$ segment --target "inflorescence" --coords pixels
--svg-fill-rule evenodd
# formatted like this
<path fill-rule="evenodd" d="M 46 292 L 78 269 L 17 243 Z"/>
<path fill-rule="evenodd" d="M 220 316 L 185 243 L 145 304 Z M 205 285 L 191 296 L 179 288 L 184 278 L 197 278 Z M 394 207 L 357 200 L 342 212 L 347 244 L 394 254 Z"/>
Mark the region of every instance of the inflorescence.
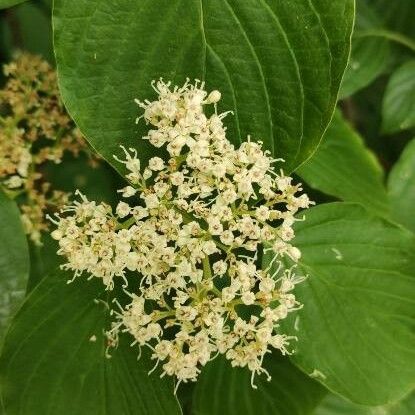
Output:
<path fill-rule="evenodd" d="M 7 81 L 0 93 L 0 186 L 12 197 L 18 199 L 23 224 L 26 232 L 35 243 L 40 244 L 41 232 L 49 229 L 49 223 L 45 218 L 45 212 L 56 210 L 68 202 L 68 194 L 52 188 L 51 184 L 44 178 L 43 169 L 46 162 L 60 163 L 65 153 L 77 156 L 80 151 L 87 152 L 87 146 L 80 133 L 68 115 L 59 97 L 56 73 L 47 62 L 36 56 L 24 53 L 3 68 Z"/>
<path fill-rule="evenodd" d="M 144 111 L 144 120 L 152 127 L 144 139 L 157 148 L 165 148 L 170 156 L 166 162 L 160 157 L 151 158 L 146 167 L 142 167 L 136 150 L 123 148 L 126 158 L 117 160 L 125 165 L 129 184 L 119 191 L 123 199 L 114 210 L 104 203 L 97 204 L 80 194 L 80 200 L 65 208 L 55 221 L 57 228 L 51 235 L 59 241 L 59 254 L 66 257 L 65 269 L 73 270 L 76 278 L 84 273 L 101 279 L 108 290 L 114 289 L 115 277 L 121 277 L 130 302 L 125 306 L 119 303 L 113 312 L 114 322 L 108 334 L 110 343 L 116 343 L 120 332 L 129 332 L 139 347 L 146 346 L 152 350 L 152 359 L 162 363 L 163 374 L 176 376 L 179 381 L 195 381 L 202 367 L 219 354 L 224 354 L 233 366 L 248 367 L 253 375 L 266 372 L 262 365 L 265 354 L 274 348 L 287 355 L 292 337 L 280 332 L 280 323 L 291 312 L 301 307 L 293 293 L 294 286 L 305 279 L 295 274 L 295 265 L 302 253 L 289 242 L 294 238 L 293 224 L 298 211 L 309 207 L 311 203 L 299 185 L 294 185 L 291 178 L 275 171 L 271 154 L 249 138 L 237 148 L 227 139 L 223 119 L 229 113 L 217 114 L 216 105 L 222 96 L 219 91 L 207 92 L 199 81 L 172 88 L 161 80 L 153 85 L 158 95 L 157 101 L 136 101 Z M 204 107 L 214 104 L 213 115 L 207 117 Z M 136 278 L 138 289 L 131 289 L 131 278 Z M 265 254 L 270 259 L 264 268 L 261 263 Z"/>

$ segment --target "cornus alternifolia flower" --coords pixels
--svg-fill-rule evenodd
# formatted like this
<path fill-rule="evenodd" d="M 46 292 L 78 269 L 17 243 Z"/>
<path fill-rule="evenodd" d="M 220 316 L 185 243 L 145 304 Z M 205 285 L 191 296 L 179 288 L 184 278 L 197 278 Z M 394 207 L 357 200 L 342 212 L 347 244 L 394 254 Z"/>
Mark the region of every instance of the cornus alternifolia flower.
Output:
<path fill-rule="evenodd" d="M 295 274 L 295 264 L 302 254 L 290 242 L 294 237 L 293 224 L 297 220 L 293 215 L 312 204 L 298 185 L 294 185 L 291 178 L 273 169 L 274 158 L 262 148 L 262 143 L 248 140 L 236 148 L 227 138 L 223 120 L 227 113 L 217 114 L 216 105 L 222 95 L 216 90 L 207 95 L 202 82 L 172 88 L 161 80 L 153 86 L 158 94 L 157 101 L 136 101 L 144 111 L 144 120 L 152 127 L 145 138 L 154 146 L 165 148 L 170 156 L 167 162 L 155 156 L 143 167 L 135 150 L 123 148 L 125 156 L 117 159 L 126 166 L 129 185 L 119 191 L 123 199 L 113 211 L 108 205 L 88 201 L 84 196 L 56 217 L 57 228 L 51 235 L 60 242 L 59 254 L 67 258 L 64 268 L 73 270 L 76 277 L 83 273 L 101 279 L 110 291 L 114 286 L 116 277 L 120 277 L 131 301 L 125 306 L 116 300 L 113 325 L 108 334 L 111 344 L 115 343 L 120 332 L 129 332 L 139 347 L 146 346 L 152 350 L 152 358 L 162 365 L 163 374 L 174 376 L 180 381 L 194 381 L 205 364 L 219 354 L 224 354 L 233 366 L 248 367 L 253 376 L 267 371 L 261 366 L 265 354 L 275 348 L 287 354 L 292 337 L 280 332 L 280 323 L 288 314 L 301 306 L 293 294 L 293 288 L 305 278 Z M 265 254 L 271 258 L 266 268 L 261 267 L 261 260 Z M 213 115 L 207 116 L 204 110 L 210 104 L 214 105 Z M 129 284 L 131 277 L 139 280 L 139 289 L 129 288 L 137 284 Z"/>
<path fill-rule="evenodd" d="M 61 207 L 68 202 L 68 194 L 53 188 L 44 178 L 42 169 L 47 162 L 60 163 L 65 152 L 77 156 L 80 151 L 86 151 L 87 147 L 79 131 L 66 112 L 59 96 L 56 73 L 47 62 L 36 56 L 21 53 L 14 61 L 3 68 L 7 81 L 0 93 L 0 185 L 10 196 L 18 199 L 25 231 L 35 243 L 40 243 L 41 232 L 48 229 L 49 224 L 45 219 L 45 212 Z"/>

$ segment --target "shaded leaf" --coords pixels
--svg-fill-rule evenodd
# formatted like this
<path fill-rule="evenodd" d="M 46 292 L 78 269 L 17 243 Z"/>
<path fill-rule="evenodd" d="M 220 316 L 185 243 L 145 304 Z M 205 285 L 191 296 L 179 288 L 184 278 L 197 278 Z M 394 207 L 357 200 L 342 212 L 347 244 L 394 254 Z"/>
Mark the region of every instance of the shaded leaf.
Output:
<path fill-rule="evenodd" d="M 340 94 L 340 98 L 345 98 L 351 95 L 373 82 L 378 76 L 384 72 L 387 67 L 390 54 L 390 49 L 388 40 L 384 37 L 372 36 L 360 36 L 369 30 L 382 27 L 381 21 L 373 8 L 369 7 L 364 1 L 358 1 L 356 11 L 356 20 L 354 32 L 352 39 L 352 47 L 350 59 L 341 85 Z"/>
<path fill-rule="evenodd" d="M 24 2 L 28 0 L 0 0 L 0 9 L 3 9 L 11 7 Z"/>
<path fill-rule="evenodd" d="M 25 290 L 29 273 L 29 255 L 26 237 L 23 230 L 20 218 L 20 212 L 15 202 L 11 200 L 0 190 L 0 296 L 0 344 L 5 330 L 5 328 L 11 315 L 18 303 L 22 300 Z"/>
<path fill-rule="evenodd" d="M 411 393 L 409 396 L 398 402 L 390 405 L 384 406 L 370 407 L 357 405 L 345 400 L 340 397 L 333 394 L 327 395 L 314 413 L 314 415 L 413 415 L 415 412 L 415 393 Z"/>
<path fill-rule="evenodd" d="M 85 415 L 141 414 L 172 415 L 181 413 L 173 392 L 172 382 L 166 379 L 160 379 L 158 375 L 147 376 L 153 364 L 146 355 L 137 361 L 137 350 L 131 348 L 127 340 L 122 337 L 120 345 L 113 353 L 110 359 L 105 357 L 106 341 L 102 332 L 107 325 L 108 309 L 101 301 L 95 301 L 99 296 L 105 300 L 101 283 L 79 279 L 68 286 L 66 282 L 70 275 L 60 272 L 55 272 L 42 280 L 29 296 L 16 316 L 6 338 L 0 361 L 1 390 L 4 406 L 8 415 L 42 415 L 46 414 Z"/>
<path fill-rule="evenodd" d="M 382 128 L 385 133 L 391 133 L 411 128 L 415 126 L 415 103 L 414 99 L 415 93 L 415 59 L 405 63 L 393 73 L 388 83 L 383 101 L 382 110 L 383 121 L 382 122 Z"/>
<path fill-rule="evenodd" d="M 387 194 L 384 182 L 384 172 L 375 156 L 365 145 L 363 140 L 343 118 L 338 112 L 333 119 L 327 131 L 319 148 L 313 157 L 302 166 L 297 172 L 311 187 L 345 201 L 361 203 L 366 207 L 382 215 L 387 215 L 389 211 Z"/>
<path fill-rule="evenodd" d="M 36 286 L 44 277 L 57 269 L 62 262 L 62 257 L 57 255 L 57 251 L 59 248 L 57 241 L 52 238 L 49 233 L 43 233 L 41 236 L 41 246 L 35 244 L 29 240 L 30 264 L 30 273 L 27 288 L 28 293 L 33 290 Z"/>
<path fill-rule="evenodd" d="M 52 185 L 55 188 L 72 194 L 72 199 L 75 190 L 78 189 L 91 200 L 98 202 L 104 202 L 113 205 L 117 203 L 118 199 L 117 189 L 126 184 L 113 169 L 103 160 L 97 161 L 95 167 L 91 166 L 88 158 L 85 154 L 81 154 L 76 158 L 66 156 L 61 164 L 48 163 L 44 171 L 45 177 Z"/>
<path fill-rule="evenodd" d="M 325 394 L 326 390 L 291 364 L 287 358 L 273 354 L 265 359 L 264 366 L 273 378 L 269 383 L 265 375 L 255 377 L 256 390 L 251 387 L 251 373 L 248 369 L 232 368 L 229 362 L 222 357 L 216 359 L 204 368 L 197 382 L 193 403 L 193 415 L 200 415 L 270 415 L 301 415 L 310 414 Z"/>
<path fill-rule="evenodd" d="M 263 140 L 265 146 L 288 161 L 284 168 L 289 172 L 311 156 L 318 144 L 333 111 L 341 78 L 347 62 L 354 4 L 353 0 L 298 0 L 291 2 L 265 0 L 188 2 L 183 0 L 163 1 L 157 0 L 103 2 L 96 0 L 56 0 L 54 8 L 55 47 L 62 95 L 70 113 L 90 142 L 110 163 L 115 163 L 111 155 L 120 153 L 119 144 L 139 148 L 141 159 L 149 155 L 149 147 L 137 140 L 146 130 L 143 122 L 136 126 L 134 121 L 139 111 L 132 100 L 155 97 L 149 81 L 160 76 L 179 84 L 187 77 L 207 80 L 208 89 L 220 89 L 224 97 L 219 110 L 233 110 L 235 115 L 227 119 L 230 139 L 237 144 L 249 134 Z"/>
<path fill-rule="evenodd" d="M 45 12 L 40 9 L 36 3 L 41 2 L 37 0 L 34 2 L 27 2 L 16 7 L 11 11 L 13 19 L 10 23 L 13 27 L 8 29 L 16 32 L 14 36 L 13 43 L 14 48 L 27 52 L 40 55 L 52 63 L 54 62 L 52 39 L 52 34 L 51 19 Z"/>
<path fill-rule="evenodd" d="M 409 229 L 415 232 L 415 219 L 413 209 L 415 205 L 415 138 L 405 148 L 400 158 L 391 171 L 388 178 L 388 190 L 391 207 L 391 211 L 394 219 L 405 226 Z"/>
<path fill-rule="evenodd" d="M 378 11 L 382 19 L 389 28 L 405 34 L 411 38 L 415 38 L 415 27 L 414 23 L 415 15 L 415 10 L 413 0 L 400 0 L 391 2 L 390 0 L 364 0 L 367 2 Z"/>

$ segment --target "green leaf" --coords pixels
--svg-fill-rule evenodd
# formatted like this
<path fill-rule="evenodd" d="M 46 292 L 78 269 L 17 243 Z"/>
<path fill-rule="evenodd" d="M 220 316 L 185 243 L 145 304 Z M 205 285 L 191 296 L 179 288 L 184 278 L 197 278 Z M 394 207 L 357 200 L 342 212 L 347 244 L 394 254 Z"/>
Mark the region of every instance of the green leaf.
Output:
<path fill-rule="evenodd" d="M 415 15 L 415 10 L 413 0 L 400 0 L 396 1 L 384 0 L 364 0 L 366 1 L 370 1 L 371 6 L 377 10 L 385 23 L 389 28 L 401 33 L 405 34 L 411 38 L 415 38 L 415 27 L 414 23 Z"/>
<path fill-rule="evenodd" d="M 197 382 L 193 402 L 193 415 L 270 415 L 301 415 L 310 414 L 320 401 L 326 392 L 324 388 L 297 369 L 286 358 L 273 354 L 265 359 L 264 365 L 272 377 L 272 381 L 268 382 L 265 375 L 255 377 L 256 390 L 251 387 L 251 373 L 246 369 L 234 368 L 223 358 L 218 358 L 204 368 Z"/>
<path fill-rule="evenodd" d="M 181 412 L 173 393 L 173 383 L 154 374 L 150 377 L 147 373 L 154 363 L 146 355 L 137 361 L 137 350 L 129 346 L 129 340 L 122 338 L 119 346 L 108 360 L 105 356 L 106 342 L 102 332 L 107 326 L 108 309 L 102 301 L 95 301 L 98 297 L 103 300 L 102 283 L 80 279 L 70 285 L 66 282 L 70 275 L 60 272 L 55 272 L 42 280 L 29 296 L 16 316 L 6 337 L 0 363 L 1 392 L 5 409 L 8 415 L 74 414 L 79 415 L 134 415 L 138 414 L 155 415 L 177 415 Z"/>
<path fill-rule="evenodd" d="M 363 140 L 343 118 L 338 111 L 333 119 L 327 131 L 319 148 L 313 157 L 302 166 L 297 172 L 311 187 L 345 201 L 361 203 L 366 207 L 382 215 L 387 215 L 389 211 L 387 193 L 384 184 L 384 173 L 375 156 L 365 145 Z"/>
<path fill-rule="evenodd" d="M 36 245 L 28 239 L 30 256 L 30 273 L 27 286 L 27 293 L 33 290 L 40 281 L 47 275 L 57 269 L 62 262 L 62 257 L 57 255 L 57 251 L 59 248 L 57 241 L 52 238 L 49 233 L 43 233 L 41 237 L 42 246 Z"/>
<path fill-rule="evenodd" d="M 224 98 L 219 110 L 233 110 L 235 115 L 227 118 L 229 138 L 237 144 L 249 134 L 264 141 L 265 146 L 286 160 L 285 170 L 292 170 L 312 155 L 332 115 L 341 79 L 347 62 L 354 11 L 354 0 L 298 0 L 291 2 L 264 0 L 228 1 L 143 0 L 139 2 L 124 0 L 105 2 L 94 0 L 56 0 L 54 7 L 54 23 L 55 47 L 61 91 L 68 110 L 90 142 L 109 162 L 115 164 L 112 155 L 120 153 L 119 144 L 139 148 L 141 158 L 149 155 L 149 147 L 137 139 L 143 135 L 145 127 L 143 121 L 137 126 L 133 123 L 139 111 L 133 101 L 135 97 L 150 98 L 155 96 L 150 86 L 151 80 L 161 76 L 179 85 L 187 77 L 206 80 L 208 89 L 220 89 Z"/>
<path fill-rule="evenodd" d="M 381 27 L 381 22 L 374 10 L 363 1 L 358 1 L 357 3 L 355 28 L 352 40 L 352 47 L 350 59 L 343 79 L 340 91 L 340 97 L 343 98 L 350 96 L 359 90 L 373 82 L 378 76 L 384 72 L 387 67 L 390 51 L 389 42 L 385 37 L 371 36 L 361 36 L 371 30 Z"/>
<path fill-rule="evenodd" d="M 7 21 L 2 15 L 0 18 L 0 51 L 2 55 L 2 59 L 1 60 L 3 64 L 11 60 L 12 56 L 11 34 L 8 26 Z M 5 75 L 1 74 L 2 83 Z"/>
<path fill-rule="evenodd" d="M 415 412 L 415 393 L 412 393 L 403 400 L 393 404 L 385 406 L 370 407 L 357 405 L 345 400 L 340 397 L 333 394 L 327 395 L 314 413 L 314 415 L 413 415 Z"/>
<path fill-rule="evenodd" d="M 0 0 L 0 9 L 3 9 L 11 7 L 24 2 L 28 0 Z"/>
<path fill-rule="evenodd" d="M 15 50 L 21 50 L 40 55 L 52 63 L 54 62 L 52 39 L 52 30 L 50 16 L 39 7 L 41 4 L 40 0 L 36 0 L 22 4 L 14 8 L 9 12 L 10 16 L 8 20 L 8 31 L 5 35 Z"/>
<path fill-rule="evenodd" d="M 295 324 L 293 320 L 285 326 L 286 332 L 290 329 L 298 337 L 297 351 L 291 358 L 304 371 L 314 377 L 330 389 L 359 404 L 379 405 L 398 400 L 411 391 L 415 383 L 415 274 L 415 238 L 412 233 L 371 214 L 361 206 L 347 203 L 332 203 L 315 207 L 306 212 L 306 220 L 297 222 L 295 244 L 302 252 L 298 273 L 308 274 L 309 278 L 297 287 L 296 293 L 304 308 L 297 314 Z"/>
<path fill-rule="evenodd" d="M 383 121 L 382 128 L 385 133 L 393 133 L 402 130 L 408 129 L 415 126 L 415 103 L 414 99 L 415 93 L 415 60 L 410 60 L 404 64 L 393 73 L 388 83 L 383 101 L 382 110 Z"/>
<path fill-rule="evenodd" d="M 89 158 L 85 154 L 81 154 L 76 158 L 70 156 L 66 156 L 61 164 L 49 163 L 45 167 L 44 173 L 47 181 L 51 183 L 53 188 L 74 194 L 75 188 L 79 190 L 91 200 L 98 202 L 102 201 L 113 205 L 118 202 L 118 197 L 117 190 L 124 185 L 124 182 L 119 176 L 104 160 L 98 160 L 95 167 L 91 167 Z"/>
<path fill-rule="evenodd" d="M 323 400 L 316 410 L 312 415 L 375 415 L 372 411 L 372 407 L 358 405 L 344 399 L 337 395 L 333 394 L 328 394 Z M 381 412 L 382 415 L 386 415 L 386 414 Z"/>
<path fill-rule="evenodd" d="M 391 212 L 395 220 L 414 232 L 415 232 L 415 219 L 413 209 L 415 202 L 415 138 L 405 148 L 400 158 L 391 171 L 388 178 L 388 190 L 391 207 Z"/>
<path fill-rule="evenodd" d="M 10 317 L 16 306 L 23 297 L 25 290 L 29 273 L 29 255 L 26 237 L 23 230 L 20 218 L 20 212 L 15 202 L 7 198 L 5 194 L 0 189 L 0 296 L 0 344 L 5 330 Z"/>

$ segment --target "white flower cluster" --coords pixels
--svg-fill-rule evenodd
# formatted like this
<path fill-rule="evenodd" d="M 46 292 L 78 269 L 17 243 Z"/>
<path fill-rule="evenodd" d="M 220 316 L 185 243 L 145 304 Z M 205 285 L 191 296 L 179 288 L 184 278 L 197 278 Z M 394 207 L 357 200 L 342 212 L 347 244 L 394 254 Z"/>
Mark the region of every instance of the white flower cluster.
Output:
<path fill-rule="evenodd" d="M 222 122 L 227 113 L 217 115 L 216 104 L 222 95 L 216 90 L 207 95 L 202 82 L 173 88 L 161 80 L 154 87 L 159 96 L 156 101 L 137 102 L 144 110 L 144 120 L 153 127 L 144 138 L 157 148 L 165 146 L 170 157 L 166 163 L 159 157 L 150 158 L 147 168 L 142 169 L 136 151 L 124 149 L 126 158 L 118 161 L 125 163 L 129 185 L 119 191 L 126 201 L 120 201 L 114 213 L 109 206 L 88 201 L 85 197 L 65 210 L 71 214 L 58 217 L 57 228 L 51 235 L 60 242 L 59 254 L 67 257 L 66 268 L 74 270 L 76 277 L 84 272 L 103 280 L 108 289 L 113 289 L 115 276 L 123 277 L 131 302 L 114 313 L 117 317 L 109 334 L 115 340 L 119 331 L 126 331 L 134 337 L 134 343 L 150 348 L 157 363 L 162 362 L 164 374 L 176 376 L 179 381 L 196 380 L 202 366 L 219 354 L 224 354 L 233 366 L 248 367 L 253 375 L 266 371 L 262 366 L 263 357 L 272 347 L 288 354 L 287 348 L 291 337 L 279 332 L 279 323 L 292 311 L 301 307 L 291 290 L 305 278 L 294 275 L 294 270 L 282 266 L 282 259 L 288 258 L 295 263 L 300 257 L 300 251 L 292 245 L 294 216 L 299 209 L 307 208 L 311 203 L 305 194 L 297 195 L 301 188 L 292 184 L 292 179 L 274 171 L 270 154 L 262 149 L 262 143 L 249 140 L 236 149 L 226 137 L 226 130 Z M 139 289 L 133 293 L 128 291 L 130 278 L 140 279 Z M 273 258 L 268 268 L 262 270 L 261 259 L 265 252 Z M 206 116 L 204 106 L 214 104 L 214 115 Z"/>

